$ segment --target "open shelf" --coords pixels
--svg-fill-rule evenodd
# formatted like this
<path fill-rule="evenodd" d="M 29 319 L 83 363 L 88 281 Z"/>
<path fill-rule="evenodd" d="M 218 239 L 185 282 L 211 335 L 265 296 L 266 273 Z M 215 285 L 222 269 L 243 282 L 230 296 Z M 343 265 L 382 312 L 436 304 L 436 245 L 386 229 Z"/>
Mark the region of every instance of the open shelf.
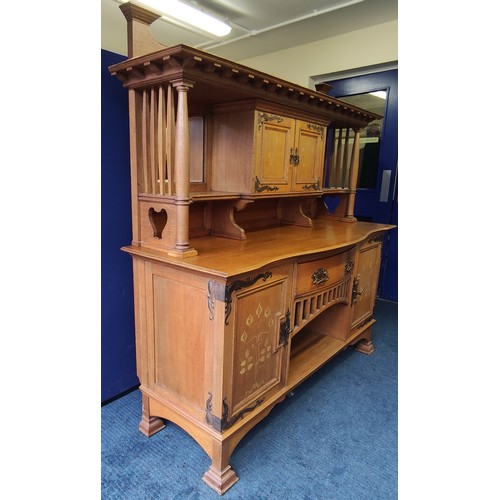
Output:
<path fill-rule="evenodd" d="M 290 363 L 287 386 L 294 386 L 312 374 L 336 354 L 348 345 L 345 341 L 326 336 L 305 328 L 300 333 L 293 337 L 291 347 L 291 352 Z"/>

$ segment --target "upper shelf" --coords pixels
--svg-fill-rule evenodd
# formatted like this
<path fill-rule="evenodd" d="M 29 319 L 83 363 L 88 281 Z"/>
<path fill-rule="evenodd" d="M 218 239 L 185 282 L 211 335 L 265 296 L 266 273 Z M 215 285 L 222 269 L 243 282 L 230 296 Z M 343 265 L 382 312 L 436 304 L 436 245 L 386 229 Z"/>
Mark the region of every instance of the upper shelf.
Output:
<path fill-rule="evenodd" d="M 291 108 L 315 114 L 340 125 L 355 127 L 363 127 L 380 116 L 327 95 L 292 83 L 248 67 L 182 44 L 126 60 L 109 68 L 111 74 L 117 76 L 127 88 L 141 88 L 177 80 L 190 81 L 195 85 L 189 92 L 190 107 L 199 107 L 200 112 L 205 107 L 220 103 L 252 98 L 259 98 L 281 104 Z"/>

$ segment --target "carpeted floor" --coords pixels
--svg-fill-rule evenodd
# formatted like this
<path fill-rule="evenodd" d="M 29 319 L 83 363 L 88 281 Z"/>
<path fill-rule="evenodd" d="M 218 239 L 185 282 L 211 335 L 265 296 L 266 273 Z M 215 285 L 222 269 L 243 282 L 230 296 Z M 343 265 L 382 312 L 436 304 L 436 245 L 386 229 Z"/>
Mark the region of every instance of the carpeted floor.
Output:
<path fill-rule="evenodd" d="M 248 433 L 236 448 L 229 462 L 241 479 L 222 497 L 226 500 L 242 499 L 331 500 L 384 500 L 397 499 L 398 406 L 397 391 L 397 303 L 377 301 L 373 337 L 375 351 L 370 357 L 348 348 L 295 390 L 293 395 L 275 407 L 269 416 Z M 210 464 L 210 459 L 194 440 L 180 428 L 169 422 L 163 430 L 148 439 L 138 429 L 141 413 L 141 398 L 138 389 L 102 407 L 101 423 L 102 463 L 102 500 L 121 500 L 214 499 L 221 498 L 200 479 Z"/>

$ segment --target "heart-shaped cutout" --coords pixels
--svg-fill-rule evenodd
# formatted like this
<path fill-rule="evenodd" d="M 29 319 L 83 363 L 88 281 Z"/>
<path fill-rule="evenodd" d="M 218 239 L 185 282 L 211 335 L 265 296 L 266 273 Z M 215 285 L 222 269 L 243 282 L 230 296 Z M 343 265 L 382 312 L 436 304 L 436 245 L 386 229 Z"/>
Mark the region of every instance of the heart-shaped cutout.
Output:
<path fill-rule="evenodd" d="M 161 209 L 161 211 L 157 212 L 151 207 L 148 213 L 150 222 L 153 229 L 153 237 L 158 239 L 162 239 L 162 232 L 166 225 L 168 217 L 165 209 Z"/>

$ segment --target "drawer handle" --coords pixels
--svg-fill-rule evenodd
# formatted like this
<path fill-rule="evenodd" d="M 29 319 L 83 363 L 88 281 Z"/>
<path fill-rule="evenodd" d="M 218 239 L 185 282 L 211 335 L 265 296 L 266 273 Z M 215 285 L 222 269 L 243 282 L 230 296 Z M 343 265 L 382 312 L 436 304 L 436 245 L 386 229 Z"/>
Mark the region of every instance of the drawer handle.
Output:
<path fill-rule="evenodd" d="M 329 275 L 327 270 L 323 268 L 320 268 L 314 272 L 311 276 L 314 285 L 320 285 L 326 283 L 329 279 Z"/>

